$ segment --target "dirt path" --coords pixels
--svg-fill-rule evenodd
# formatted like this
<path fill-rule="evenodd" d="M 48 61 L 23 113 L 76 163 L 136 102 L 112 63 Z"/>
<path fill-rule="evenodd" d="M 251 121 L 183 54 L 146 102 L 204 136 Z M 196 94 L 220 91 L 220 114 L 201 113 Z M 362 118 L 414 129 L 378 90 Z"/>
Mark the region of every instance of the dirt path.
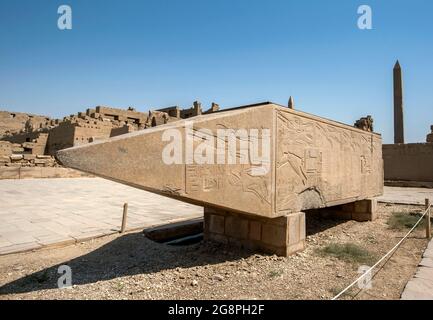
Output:
<path fill-rule="evenodd" d="M 386 222 L 393 212 L 421 212 L 421 207 L 402 205 L 380 205 L 380 218 L 373 222 L 360 223 L 352 221 L 343 222 L 307 216 L 307 249 L 303 252 L 287 258 L 252 253 L 216 244 L 202 243 L 181 247 L 174 247 L 152 242 L 139 233 L 111 236 L 76 245 L 0 257 L 0 299 L 330 299 L 358 276 L 359 263 L 345 261 L 332 256 L 320 254 L 320 249 L 335 243 L 351 243 L 366 249 L 377 260 L 397 243 L 407 230 L 391 230 Z M 412 276 L 427 244 L 422 228 L 415 231 L 373 280 L 373 287 L 356 295 L 358 290 L 352 290 L 344 299 L 398 299 L 406 283 Z M 65 263 L 72 268 L 73 289 L 57 290 L 57 267 Z"/>

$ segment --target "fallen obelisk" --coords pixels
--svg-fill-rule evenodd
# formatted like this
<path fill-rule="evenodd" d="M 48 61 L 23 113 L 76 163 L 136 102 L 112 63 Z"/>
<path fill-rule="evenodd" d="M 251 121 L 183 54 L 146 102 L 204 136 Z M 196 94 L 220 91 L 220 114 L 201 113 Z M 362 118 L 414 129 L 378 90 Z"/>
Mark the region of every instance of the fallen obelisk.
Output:
<path fill-rule="evenodd" d="M 254 249 L 259 249 L 285 256 L 305 248 L 305 210 L 332 207 L 332 211 L 352 219 L 363 221 L 374 219 L 375 203 L 373 197 L 381 195 L 383 191 L 382 139 L 380 135 L 275 104 L 267 102 L 259 104 L 217 111 L 92 143 L 59 151 L 57 157 L 64 165 L 125 184 L 204 207 L 205 225 L 205 239 L 240 245 Z"/>

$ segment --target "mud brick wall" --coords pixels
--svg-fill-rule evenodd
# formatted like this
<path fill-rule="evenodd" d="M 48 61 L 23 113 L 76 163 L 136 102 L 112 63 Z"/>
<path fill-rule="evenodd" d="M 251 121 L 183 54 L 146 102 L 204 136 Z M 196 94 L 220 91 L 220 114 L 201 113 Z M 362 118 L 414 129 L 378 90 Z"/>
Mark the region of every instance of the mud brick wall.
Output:
<path fill-rule="evenodd" d="M 253 250 L 259 250 L 284 256 L 303 250 L 305 246 L 305 214 L 301 212 L 273 219 L 259 217 L 235 213 L 213 208 L 205 207 L 204 212 L 204 233 L 205 239 L 227 244 L 232 244 Z"/>
<path fill-rule="evenodd" d="M 58 165 L 54 157 L 45 155 L 21 154 L 12 154 L 8 156 L 0 156 L 0 166 L 13 167 L 53 167 Z"/>
<path fill-rule="evenodd" d="M 383 145 L 384 172 L 385 180 L 396 181 L 433 182 L 433 143 L 413 143 L 409 144 L 391 144 Z"/>

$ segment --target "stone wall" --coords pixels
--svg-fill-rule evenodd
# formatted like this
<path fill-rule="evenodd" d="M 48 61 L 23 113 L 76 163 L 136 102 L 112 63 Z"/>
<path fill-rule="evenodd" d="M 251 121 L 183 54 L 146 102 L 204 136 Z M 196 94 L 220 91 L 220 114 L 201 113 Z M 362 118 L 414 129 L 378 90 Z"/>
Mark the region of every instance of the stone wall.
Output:
<path fill-rule="evenodd" d="M 54 155 L 57 150 L 59 150 L 71 147 L 74 145 L 74 139 L 75 125 L 71 125 L 71 124 L 66 122 L 62 122 L 58 127 L 52 129 L 49 134 L 47 146 L 47 154 Z"/>
<path fill-rule="evenodd" d="M 67 168 L 59 167 L 0 167 L 0 180 L 7 179 L 29 179 L 52 178 L 72 178 L 89 177 L 93 176 L 79 171 Z"/>
<path fill-rule="evenodd" d="M 133 126 L 129 124 L 127 124 L 122 127 L 118 128 L 115 128 L 111 129 L 110 136 L 111 137 L 119 136 L 120 135 L 125 134 L 136 131 L 137 129 Z"/>
<path fill-rule="evenodd" d="M 415 143 L 411 144 L 389 144 L 383 145 L 384 170 L 385 180 L 392 181 L 403 181 L 426 182 L 433 182 L 433 143 Z"/>
<path fill-rule="evenodd" d="M 18 179 L 41 178 L 68 178 L 85 177 L 92 176 L 76 170 L 65 168 L 59 166 L 54 157 L 47 155 L 37 155 L 25 153 L 26 154 L 16 154 L 12 153 L 7 155 L 0 155 L 0 179 Z M 10 147 L 14 145 L 9 143 Z"/>
<path fill-rule="evenodd" d="M 0 111 L 0 138 L 5 135 L 17 133 L 25 131 L 30 129 L 30 126 L 35 129 L 42 128 L 46 128 L 52 125 L 52 121 L 49 117 L 29 114 L 25 113 L 12 112 L 6 111 Z"/>
<path fill-rule="evenodd" d="M 142 112 L 138 112 L 133 108 L 129 108 L 126 110 L 102 106 L 97 106 L 95 110 L 94 118 L 102 117 L 111 120 L 119 121 L 123 121 L 127 123 L 132 123 L 136 124 L 145 123 L 147 119 L 147 114 Z"/>
<path fill-rule="evenodd" d="M 89 176 L 74 170 L 60 168 L 54 157 L 57 151 L 75 146 L 82 145 L 120 135 L 179 120 L 183 117 L 189 117 L 201 114 L 201 104 L 196 101 L 191 109 L 182 110 L 178 106 L 149 112 L 139 112 L 132 108 L 122 109 L 100 106 L 70 115 L 60 120 L 53 120 L 48 117 L 4 111 L 0 111 L 0 179 L 38 178 L 49 177 L 70 177 Z M 218 111 L 218 106 L 214 103 L 208 113 Z"/>
<path fill-rule="evenodd" d="M 84 112 L 80 112 L 65 117 L 61 120 L 53 120 L 47 117 L 2 111 L 0 111 L 0 140 L 7 141 L 17 144 L 22 144 L 23 152 L 37 154 L 47 154 L 54 155 L 59 150 L 85 144 L 119 135 L 160 125 L 201 114 L 201 106 L 200 102 L 194 102 L 194 106 L 189 109 L 182 109 L 178 107 L 171 107 L 148 112 L 139 112 L 132 108 L 122 109 L 100 106 L 88 109 Z M 204 113 L 210 113 L 218 110 L 218 105 L 213 103 L 211 108 Z"/>
<path fill-rule="evenodd" d="M 8 156 L 12 154 L 13 152 L 13 144 L 9 142 L 5 141 L 0 141 L 0 156 Z"/>
<path fill-rule="evenodd" d="M 22 154 L 21 154 L 13 154 L 9 155 L 4 155 L 0 156 L 0 166 L 13 167 L 54 167 L 58 165 L 54 157 L 47 155 Z"/>
<path fill-rule="evenodd" d="M 131 132 L 153 126 L 151 125 L 150 113 L 137 112 L 132 107 L 125 110 L 100 106 L 98 106 L 94 109 L 87 109 L 86 112 L 80 112 L 75 115 L 71 115 L 63 119 L 56 128 L 50 129 L 47 147 L 47 154 L 54 155 L 59 150 L 75 146 L 77 146 L 108 138 L 114 136 Z M 156 116 L 152 114 L 152 120 Z M 162 122 L 158 120 L 158 125 Z"/>

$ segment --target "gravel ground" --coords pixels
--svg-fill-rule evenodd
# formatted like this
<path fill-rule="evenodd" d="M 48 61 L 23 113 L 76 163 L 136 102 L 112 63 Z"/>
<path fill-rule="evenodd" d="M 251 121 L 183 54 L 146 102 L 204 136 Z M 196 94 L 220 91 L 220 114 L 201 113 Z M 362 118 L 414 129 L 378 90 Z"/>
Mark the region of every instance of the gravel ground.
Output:
<path fill-rule="evenodd" d="M 193 245 L 177 247 L 152 242 L 140 233 L 110 236 L 71 246 L 10 255 L 0 257 L 0 299 L 329 299 L 359 276 L 358 271 L 359 263 L 347 262 L 331 256 L 321 254 L 319 249 L 333 243 L 353 243 L 365 248 L 377 259 L 394 246 L 407 230 L 391 230 L 387 224 L 388 217 L 396 212 L 422 212 L 422 207 L 403 205 L 391 205 L 379 204 L 380 216 L 375 222 L 336 221 L 307 215 L 307 250 L 287 258 L 259 254 L 212 243 L 201 242 Z M 415 272 L 427 243 L 424 229 L 418 228 L 373 278 L 372 288 L 361 292 L 356 288 L 342 299 L 399 299 L 405 285 Z M 57 289 L 58 266 L 64 264 L 71 266 L 73 287 L 69 289 Z"/>

